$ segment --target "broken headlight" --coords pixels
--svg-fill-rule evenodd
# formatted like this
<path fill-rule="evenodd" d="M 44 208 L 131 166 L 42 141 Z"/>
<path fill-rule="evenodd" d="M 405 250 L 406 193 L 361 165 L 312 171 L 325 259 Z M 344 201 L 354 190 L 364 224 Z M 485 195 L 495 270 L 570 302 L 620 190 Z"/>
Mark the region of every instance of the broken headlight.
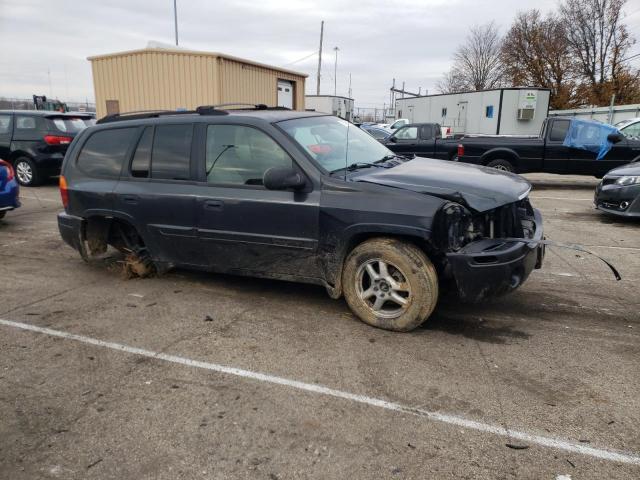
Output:
<path fill-rule="evenodd" d="M 444 205 L 440 211 L 437 232 L 439 243 L 444 247 L 452 251 L 456 251 L 475 239 L 482 236 L 482 232 L 478 230 L 474 224 L 474 220 L 470 212 L 464 207 L 457 203 L 450 202 Z"/>

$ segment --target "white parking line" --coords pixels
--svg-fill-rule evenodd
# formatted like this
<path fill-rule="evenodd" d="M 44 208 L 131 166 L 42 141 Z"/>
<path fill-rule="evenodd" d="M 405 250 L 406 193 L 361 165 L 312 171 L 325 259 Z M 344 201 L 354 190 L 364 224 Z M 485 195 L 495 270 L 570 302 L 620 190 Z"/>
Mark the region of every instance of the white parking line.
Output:
<path fill-rule="evenodd" d="M 397 412 L 415 415 L 459 427 L 518 440 L 529 443 L 611 461 L 636 465 L 640 465 L 640 455 L 634 453 L 591 447 L 576 442 L 519 431 L 507 429 L 501 426 L 469 420 L 463 417 L 425 410 L 385 400 L 338 390 L 323 386 L 223 365 L 190 359 L 178 356 L 143 349 L 75 334 L 8 320 L 0 319 L 0 325 L 76 341 L 87 344 L 191 367 L 198 368 L 288 387 L 299 390 L 329 396 Z"/>
<path fill-rule="evenodd" d="M 57 200 L 44 198 L 27 196 L 21 194 L 19 199 L 25 199 L 49 202 L 60 204 L 61 207 L 62 205 L 61 200 L 55 199 Z"/>

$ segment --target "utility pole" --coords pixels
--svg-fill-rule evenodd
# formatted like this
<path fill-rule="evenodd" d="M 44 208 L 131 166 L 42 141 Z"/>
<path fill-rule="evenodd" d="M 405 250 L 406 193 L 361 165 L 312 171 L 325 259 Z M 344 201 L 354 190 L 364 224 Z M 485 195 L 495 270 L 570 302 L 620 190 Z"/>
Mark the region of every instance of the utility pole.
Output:
<path fill-rule="evenodd" d="M 178 40 L 178 31 L 177 12 L 177 0 L 174 0 L 174 18 L 175 38 L 175 43 L 177 47 L 179 43 Z"/>
<path fill-rule="evenodd" d="M 324 21 L 321 21 L 320 43 L 319 48 L 319 54 L 317 74 L 317 82 L 316 95 L 320 95 L 320 89 L 321 69 L 322 57 L 323 39 L 323 35 Z"/>
<path fill-rule="evenodd" d="M 351 98 L 352 98 L 352 92 L 351 83 L 352 85 L 351 78 L 351 73 L 349 73 L 349 82 L 348 97 Z"/>
<path fill-rule="evenodd" d="M 336 47 L 334 47 L 335 54 L 334 73 L 334 96 L 337 96 L 337 69 L 338 53 L 339 49 L 336 45 Z"/>
<path fill-rule="evenodd" d="M 52 89 L 52 85 L 51 78 L 50 69 L 49 66 L 47 71 L 48 75 L 49 91 L 49 97 L 52 98 L 53 98 Z"/>

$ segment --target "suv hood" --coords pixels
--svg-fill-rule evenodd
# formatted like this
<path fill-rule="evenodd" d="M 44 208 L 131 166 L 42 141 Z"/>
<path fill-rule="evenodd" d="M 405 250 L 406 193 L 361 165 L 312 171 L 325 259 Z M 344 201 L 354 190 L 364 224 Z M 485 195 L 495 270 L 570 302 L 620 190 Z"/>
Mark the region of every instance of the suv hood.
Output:
<path fill-rule="evenodd" d="M 486 167 L 463 163 L 419 157 L 388 169 L 379 168 L 367 170 L 364 174 L 352 177 L 353 180 L 389 186 L 432 195 L 464 204 L 478 212 L 483 212 L 526 198 L 531 188 L 530 183 L 518 175 Z"/>
<path fill-rule="evenodd" d="M 604 177 L 615 176 L 623 176 L 627 175 L 630 176 L 635 176 L 640 175 L 640 162 L 633 162 L 626 165 L 621 166 L 609 171 Z"/>

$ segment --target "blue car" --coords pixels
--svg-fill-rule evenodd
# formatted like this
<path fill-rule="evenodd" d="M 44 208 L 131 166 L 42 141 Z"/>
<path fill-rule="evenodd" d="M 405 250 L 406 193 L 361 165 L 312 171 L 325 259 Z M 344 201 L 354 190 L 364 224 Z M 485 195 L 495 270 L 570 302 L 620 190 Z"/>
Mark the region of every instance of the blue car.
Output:
<path fill-rule="evenodd" d="M 5 216 L 7 211 L 20 207 L 19 196 L 19 187 L 15 177 L 14 171 L 11 165 L 7 162 L 3 160 L 0 160 L 0 220 Z"/>

